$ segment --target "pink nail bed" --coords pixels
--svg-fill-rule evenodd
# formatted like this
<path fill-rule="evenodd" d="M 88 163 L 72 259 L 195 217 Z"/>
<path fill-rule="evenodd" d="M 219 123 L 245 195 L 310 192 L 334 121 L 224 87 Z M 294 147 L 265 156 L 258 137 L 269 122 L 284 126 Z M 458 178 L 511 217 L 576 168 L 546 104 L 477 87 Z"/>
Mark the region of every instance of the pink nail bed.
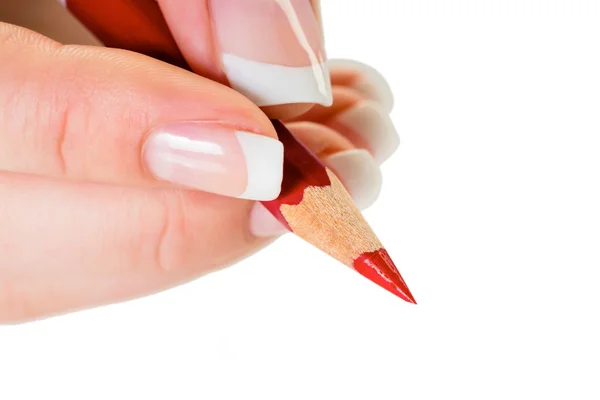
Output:
<path fill-rule="evenodd" d="M 156 178 L 191 188 L 227 196 L 257 200 L 272 200 L 278 196 L 282 180 L 283 146 L 278 140 L 262 135 L 241 131 L 222 125 L 214 123 L 192 121 L 168 124 L 153 130 L 147 138 L 143 152 L 143 158 L 148 168 Z"/>

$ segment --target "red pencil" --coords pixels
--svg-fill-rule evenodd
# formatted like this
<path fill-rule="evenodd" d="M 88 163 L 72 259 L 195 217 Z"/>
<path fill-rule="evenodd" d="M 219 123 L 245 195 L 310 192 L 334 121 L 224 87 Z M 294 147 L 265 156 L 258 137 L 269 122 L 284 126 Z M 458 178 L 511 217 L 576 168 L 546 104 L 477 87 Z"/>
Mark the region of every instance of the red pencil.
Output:
<path fill-rule="evenodd" d="M 354 269 L 362 275 L 408 302 L 416 303 L 406 284 L 386 251 L 370 227 L 337 177 L 327 168 L 301 143 L 294 137 L 280 121 L 273 121 L 280 141 L 284 144 L 284 177 L 280 196 L 274 201 L 262 202 L 273 215 L 294 233 L 313 245 Z"/>
<path fill-rule="evenodd" d="M 416 303 L 406 284 L 386 251 L 366 221 L 337 177 L 313 154 L 289 132 L 282 122 L 274 120 L 273 124 L 284 147 L 284 166 L 282 190 L 280 196 L 274 201 L 262 202 L 270 212 L 292 232 L 407 302 Z M 155 1 L 151 0 L 68 0 L 67 5 L 70 11 L 107 46 L 126 49 L 145 54 L 190 70 L 179 50 Z"/>

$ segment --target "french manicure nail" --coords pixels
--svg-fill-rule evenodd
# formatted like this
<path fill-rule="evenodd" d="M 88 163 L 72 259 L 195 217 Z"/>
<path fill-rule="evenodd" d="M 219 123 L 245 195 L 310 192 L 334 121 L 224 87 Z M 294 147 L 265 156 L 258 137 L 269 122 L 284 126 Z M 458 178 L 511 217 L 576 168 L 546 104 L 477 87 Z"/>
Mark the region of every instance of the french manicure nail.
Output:
<path fill-rule="evenodd" d="M 250 233 L 256 237 L 274 237 L 282 235 L 290 231 L 272 215 L 262 204 L 257 202 L 253 206 L 250 213 L 249 224 Z"/>
<path fill-rule="evenodd" d="M 224 71 L 232 87 L 246 96 L 259 106 L 265 106 L 294 103 L 315 103 L 329 106 L 332 102 L 331 84 L 325 58 L 321 27 L 310 0 L 210 0 L 210 10 L 219 52 Z"/>
<path fill-rule="evenodd" d="M 344 80 L 348 81 L 347 86 L 353 88 L 367 98 L 381 104 L 386 111 L 390 112 L 393 108 L 394 100 L 393 94 L 390 85 L 381 73 L 374 68 L 366 64 L 354 60 L 344 59 L 332 59 L 328 61 L 328 65 L 331 70 L 335 70 L 340 74 L 344 74 Z"/>
<path fill-rule="evenodd" d="M 351 150 L 340 152 L 326 158 L 325 162 L 338 177 L 342 182 L 356 204 L 361 209 L 365 209 L 372 205 L 379 196 L 382 184 L 382 177 L 379 167 L 369 152 L 360 148 Z"/>
<path fill-rule="evenodd" d="M 400 140 L 398 134 L 388 113 L 379 103 L 370 100 L 366 100 L 358 103 L 352 107 L 334 116 L 327 124 L 347 135 L 349 139 L 359 146 L 367 148 L 375 158 L 380 165 L 393 154 L 399 146 Z"/>
<path fill-rule="evenodd" d="M 256 200 L 272 200 L 279 195 L 281 188 L 283 164 L 283 146 L 278 140 L 262 135 L 242 131 L 216 123 L 190 121 L 168 124 L 153 130 L 144 144 L 143 157 L 149 171 L 158 179 L 195 189 L 231 197 Z"/>

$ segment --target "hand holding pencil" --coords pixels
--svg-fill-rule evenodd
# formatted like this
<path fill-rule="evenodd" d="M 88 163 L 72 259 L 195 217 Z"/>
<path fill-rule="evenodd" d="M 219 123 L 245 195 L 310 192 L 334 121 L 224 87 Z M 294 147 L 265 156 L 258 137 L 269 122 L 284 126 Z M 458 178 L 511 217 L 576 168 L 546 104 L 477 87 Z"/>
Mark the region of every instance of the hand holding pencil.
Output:
<path fill-rule="evenodd" d="M 382 183 L 378 165 L 394 152 L 399 142 L 388 115 L 392 105 L 390 90 L 383 78 L 371 68 L 355 62 L 325 60 L 317 5 L 309 1 L 178 1 L 162 2 L 115 0 L 100 2 L 77 0 L 66 5 L 94 36 L 55 2 L 45 5 L 57 24 L 47 27 L 28 15 L 26 6 L 0 6 L 0 20 L 19 24 L 75 46 L 64 47 L 49 38 L 9 24 L 0 23 L 0 54 L 10 62 L 0 65 L 0 103 L 7 104 L 0 116 L 0 218 L 6 228 L 1 232 L 0 279 L 14 289 L 0 301 L 0 321 L 23 320 L 118 301 L 160 290 L 237 261 L 264 246 L 288 227 L 310 241 L 285 215 L 298 215 L 298 209 L 283 210 L 277 200 L 289 182 L 283 165 L 289 150 L 278 140 L 289 130 L 336 175 L 326 173 L 329 181 L 314 188 L 334 187 L 338 177 L 360 207 L 367 207 L 375 201 Z M 361 232 L 369 237 L 369 245 L 346 256 L 333 230 L 313 244 L 328 244 L 322 249 L 408 301 L 415 301 L 367 224 Z M 98 47 L 102 44 L 133 50 L 191 70 L 194 74 L 135 53 Z M 301 191 L 307 200 L 324 190 Z M 267 117 L 283 119 L 287 128 L 272 123 Z M 303 221 L 315 215 L 304 212 Z M 365 222 L 358 212 L 353 218 Z M 306 181 L 301 173 L 296 183 Z"/>

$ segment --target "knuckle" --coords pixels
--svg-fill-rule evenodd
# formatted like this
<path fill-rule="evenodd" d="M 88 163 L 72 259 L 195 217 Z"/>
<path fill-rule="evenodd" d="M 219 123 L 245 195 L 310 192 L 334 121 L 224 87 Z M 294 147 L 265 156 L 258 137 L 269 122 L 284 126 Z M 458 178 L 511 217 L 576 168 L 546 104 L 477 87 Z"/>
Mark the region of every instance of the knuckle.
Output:
<path fill-rule="evenodd" d="M 9 144 L 5 152 L 13 148 L 12 157 L 8 157 L 15 169 L 21 172 L 33 172 L 40 169 L 51 175 L 62 175 L 65 171 L 65 159 L 64 145 L 70 122 L 69 103 L 64 86 L 56 76 L 55 68 L 49 67 L 41 71 L 33 64 L 22 63 L 18 60 L 29 60 L 35 55 L 50 56 L 60 48 L 59 44 L 34 32 L 19 27 L 3 24 L 0 28 L 0 57 L 14 61 L 0 66 L 0 73 L 5 73 L 11 78 L 4 83 L 0 95 L 0 131 L 8 134 L 4 142 Z M 16 154 L 21 154 L 25 150 L 35 157 L 17 159 Z"/>
<path fill-rule="evenodd" d="M 138 174 L 141 170 L 141 136 L 131 132 L 146 132 L 151 125 L 151 102 L 141 101 L 135 85 L 130 87 L 111 77 L 112 72 L 100 71 L 90 65 L 101 64 L 105 61 L 113 65 L 120 65 L 124 62 L 109 50 L 77 46 L 63 45 L 54 50 L 55 57 L 60 60 L 61 68 L 55 71 L 55 78 L 49 80 L 51 87 L 45 89 L 45 109 L 40 111 L 39 118 L 48 120 L 49 130 L 47 148 L 53 149 L 51 164 L 62 177 L 87 180 L 114 180 L 114 176 L 122 176 L 131 173 Z M 90 73 L 83 74 L 64 73 L 71 68 L 75 69 L 81 64 L 85 69 L 90 68 Z M 43 114 L 44 110 L 52 110 L 51 115 Z M 118 105 L 128 104 L 126 108 Z"/>
<path fill-rule="evenodd" d="M 11 77 L 3 82 L 0 92 L 0 135 L 7 145 L 0 149 L 0 166 L 24 173 L 40 173 L 53 177 L 83 180 L 115 181 L 115 177 L 125 180 L 146 175 L 142 167 L 141 151 L 143 135 L 151 126 L 155 110 L 153 98 L 140 90 L 137 81 L 120 76 L 123 71 L 128 78 L 135 65 L 122 53 L 106 49 L 60 44 L 28 30 L 0 23 L 0 60 L 6 58 L 9 62 L 0 62 L 0 75 Z M 24 152 L 30 157 L 20 157 Z"/>
<path fill-rule="evenodd" d="M 43 170 L 45 174 L 60 177 L 68 177 L 71 171 L 70 156 L 68 147 L 71 141 L 71 123 L 74 110 L 70 103 L 64 100 L 60 89 L 40 87 L 44 83 L 30 84 L 23 102 L 20 103 L 28 109 L 18 113 L 30 117 L 23 119 L 23 125 L 20 130 L 24 135 L 33 154 L 37 155 L 36 169 Z"/>
<path fill-rule="evenodd" d="M 47 160 L 48 164 L 47 168 L 53 170 L 55 175 L 62 177 L 68 177 L 72 169 L 68 163 L 69 157 L 67 148 L 70 136 L 69 132 L 70 118 L 70 111 L 67 105 L 63 104 L 55 98 L 51 98 L 49 102 L 49 107 L 45 104 L 40 104 L 40 102 L 35 102 L 34 108 L 37 117 L 36 120 L 41 121 L 48 120 L 46 135 L 37 135 L 44 148 L 50 149 Z M 46 110 L 52 110 L 52 115 L 48 115 Z"/>
<path fill-rule="evenodd" d="M 84 146 L 82 140 L 89 129 L 93 118 L 93 108 L 91 104 L 89 89 L 84 89 L 86 82 L 80 82 L 76 75 L 66 75 L 60 70 L 50 72 L 50 78 L 40 83 L 42 95 L 38 96 L 33 109 L 35 113 L 34 120 L 42 123 L 46 126 L 45 130 L 38 127 L 37 131 L 46 133 L 40 135 L 38 140 L 43 143 L 45 149 L 49 149 L 48 158 L 49 165 L 59 177 L 86 179 L 86 153 L 90 146 Z M 55 57 L 62 57 L 65 46 L 59 46 L 54 51 Z"/>
<path fill-rule="evenodd" d="M 186 224 L 185 213 L 185 192 L 178 190 L 173 190 L 161 193 L 159 201 L 161 210 L 158 214 L 158 218 L 154 230 L 152 243 L 151 262 L 155 270 L 162 274 L 176 274 L 185 273 L 189 268 L 191 264 L 191 254 L 190 235 Z"/>
<path fill-rule="evenodd" d="M 239 200 L 223 198 L 183 189 L 167 189 L 158 191 L 152 190 L 151 201 L 155 203 L 144 214 L 142 226 L 138 227 L 134 253 L 137 258 L 130 264 L 144 269 L 143 273 L 170 275 L 166 279 L 171 282 L 188 279 L 231 264 L 253 252 L 259 247 L 260 243 L 244 229 L 240 229 L 247 217 L 248 207 L 240 206 Z"/>

